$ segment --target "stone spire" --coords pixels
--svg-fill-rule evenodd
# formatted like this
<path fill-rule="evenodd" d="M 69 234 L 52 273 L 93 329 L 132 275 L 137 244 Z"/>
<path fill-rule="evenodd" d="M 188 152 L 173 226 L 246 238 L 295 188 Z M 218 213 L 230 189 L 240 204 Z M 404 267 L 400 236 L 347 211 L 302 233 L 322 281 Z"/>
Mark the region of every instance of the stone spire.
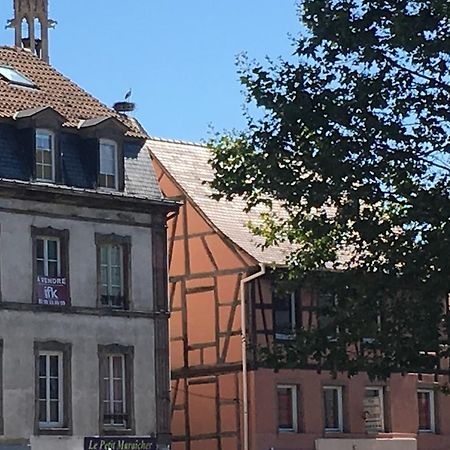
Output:
<path fill-rule="evenodd" d="M 15 44 L 17 47 L 28 48 L 40 58 L 47 62 L 49 61 L 49 55 L 48 32 L 50 28 L 54 28 L 56 22 L 48 18 L 48 0 L 14 0 L 14 18 L 8 21 L 7 27 L 15 29 Z"/>

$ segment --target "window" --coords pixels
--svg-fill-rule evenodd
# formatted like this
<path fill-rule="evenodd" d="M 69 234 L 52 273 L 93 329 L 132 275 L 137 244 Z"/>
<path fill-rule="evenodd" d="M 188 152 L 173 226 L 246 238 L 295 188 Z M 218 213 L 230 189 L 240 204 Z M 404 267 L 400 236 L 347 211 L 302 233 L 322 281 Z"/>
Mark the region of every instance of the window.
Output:
<path fill-rule="evenodd" d="M 327 386 L 323 388 L 324 414 L 324 425 L 325 431 L 330 432 L 343 432 L 343 411 L 342 386 Z"/>
<path fill-rule="evenodd" d="M 278 409 L 278 431 L 283 432 L 298 432 L 298 417 L 297 394 L 297 387 L 290 385 L 277 385 Z"/>
<path fill-rule="evenodd" d="M 35 88 L 36 86 L 34 83 L 22 74 L 13 68 L 5 65 L 0 65 L 0 76 L 7 80 L 12 84 L 30 87 Z"/>
<path fill-rule="evenodd" d="M 371 433 L 384 432 L 385 427 L 384 424 L 384 406 L 383 387 L 367 387 L 365 390 L 365 394 L 363 402 L 365 426 L 366 432 Z"/>
<path fill-rule="evenodd" d="M 63 372 L 62 365 L 63 357 L 61 352 L 39 352 L 39 423 L 40 427 L 49 427 L 58 428 L 63 426 Z"/>
<path fill-rule="evenodd" d="M 128 307 L 129 301 L 128 277 L 129 273 L 129 259 L 130 239 L 127 237 L 123 237 L 115 235 L 102 235 L 96 234 L 96 239 L 98 259 L 99 287 L 99 302 L 100 306 L 115 308 L 124 308 Z"/>
<path fill-rule="evenodd" d="M 275 338 L 280 340 L 287 339 L 291 339 L 295 338 L 296 322 L 296 307 L 295 294 L 291 292 L 278 294 L 274 292 L 273 296 L 274 318 Z"/>
<path fill-rule="evenodd" d="M 339 333 L 339 328 L 336 324 L 336 319 L 335 310 L 338 305 L 338 299 L 336 294 L 328 293 L 319 293 L 317 300 L 318 327 L 326 332 L 329 340 L 336 340 L 337 336 Z"/>
<path fill-rule="evenodd" d="M 118 189 L 118 151 L 117 144 L 113 141 L 102 139 L 100 140 L 99 155 L 99 186 L 104 188 L 113 189 Z"/>
<path fill-rule="evenodd" d="M 39 129 L 36 132 L 35 142 L 36 152 L 36 179 L 42 181 L 55 182 L 55 162 L 54 139 L 54 135 L 50 131 Z"/>
<path fill-rule="evenodd" d="M 126 347 L 118 345 L 110 345 L 108 346 L 99 346 L 100 378 L 101 393 L 100 398 L 100 405 L 101 423 L 104 429 L 108 429 L 108 434 L 111 430 L 118 429 L 120 433 L 124 430 L 132 430 L 132 408 L 132 363 L 133 351 L 132 347 Z"/>
<path fill-rule="evenodd" d="M 70 344 L 64 344 L 56 342 L 35 342 L 36 364 L 36 431 L 40 434 L 54 434 L 51 430 L 57 430 L 55 434 L 70 434 L 71 424 L 70 391 L 70 370 L 71 348 Z"/>
<path fill-rule="evenodd" d="M 68 256 L 68 230 L 58 230 L 51 228 L 40 228 L 32 227 L 34 271 L 33 295 L 34 301 L 40 304 L 58 306 L 65 306 L 70 305 L 70 300 Z"/>
<path fill-rule="evenodd" d="M 435 421 L 435 392 L 431 389 L 418 389 L 417 393 L 418 403 L 419 427 L 419 432 L 436 432 Z"/>
<path fill-rule="evenodd" d="M 60 241 L 58 238 L 40 237 L 36 237 L 36 260 L 37 274 L 38 276 L 53 277 L 61 277 L 61 264 L 60 245 Z"/>

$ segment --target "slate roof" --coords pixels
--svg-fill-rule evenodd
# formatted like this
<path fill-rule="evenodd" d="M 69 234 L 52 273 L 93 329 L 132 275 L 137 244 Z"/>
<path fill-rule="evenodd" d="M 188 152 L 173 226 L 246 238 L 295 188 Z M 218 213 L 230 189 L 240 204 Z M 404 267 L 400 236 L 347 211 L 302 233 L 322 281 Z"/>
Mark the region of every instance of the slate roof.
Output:
<path fill-rule="evenodd" d="M 13 68 L 25 76 L 35 84 L 36 88 L 27 87 L 11 84 L 0 76 L 0 118 L 13 117 L 15 113 L 24 110 L 43 107 L 50 107 L 60 113 L 66 120 L 63 126 L 77 128 L 81 120 L 93 119 L 107 116 L 115 117 L 128 127 L 127 136 L 144 138 L 148 137 L 134 122 L 125 116 L 119 114 L 96 99 L 42 60 L 33 55 L 30 51 L 13 47 L 0 46 L 0 65 L 5 65 Z"/>
<path fill-rule="evenodd" d="M 213 180 L 213 170 L 208 161 L 211 155 L 209 149 L 202 145 L 176 141 L 171 141 L 152 138 L 147 142 L 152 155 L 173 178 L 181 189 L 206 216 L 214 227 L 259 263 L 271 265 L 285 265 L 285 260 L 289 250 L 289 246 L 272 247 L 265 249 L 261 248 L 262 238 L 253 235 L 247 227 L 248 222 L 260 223 L 260 214 L 264 211 L 263 207 L 254 208 L 249 212 L 244 212 L 245 202 L 240 198 L 235 198 L 232 202 L 222 199 L 218 201 L 211 198 L 212 190 L 206 182 Z"/>
<path fill-rule="evenodd" d="M 23 117 L 48 108 L 52 108 L 63 117 L 63 127 L 59 137 L 60 141 L 62 178 L 61 183 L 69 187 L 95 192 L 96 168 L 92 169 L 86 149 L 86 142 L 81 138 L 78 128 L 83 120 L 85 126 L 103 122 L 106 117 L 114 117 L 125 126 L 124 157 L 124 169 L 125 179 L 124 192 L 108 192 L 108 195 L 127 196 L 160 201 L 162 197 L 152 166 L 150 156 L 145 141 L 148 136 L 136 120 L 119 114 L 107 107 L 66 78 L 46 63 L 25 50 L 8 47 L 0 47 L 0 65 L 6 65 L 15 69 L 31 80 L 37 87 L 32 88 L 11 84 L 0 76 L 0 119 L 6 119 L 0 125 L 0 179 L 32 182 L 29 150 L 24 142 L 25 130 L 20 130 L 15 126 L 14 117 L 20 112 Z"/>

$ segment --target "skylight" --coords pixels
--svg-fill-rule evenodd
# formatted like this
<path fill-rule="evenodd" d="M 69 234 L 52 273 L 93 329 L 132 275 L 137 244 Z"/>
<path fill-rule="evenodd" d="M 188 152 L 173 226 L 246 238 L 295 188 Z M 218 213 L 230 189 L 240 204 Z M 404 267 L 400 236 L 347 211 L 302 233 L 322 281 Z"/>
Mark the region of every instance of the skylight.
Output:
<path fill-rule="evenodd" d="M 13 68 L 5 65 L 0 65 L 0 75 L 12 84 L 30 87 L 36 87 L 36 85 L 30 80 L 19 72 Z"/>

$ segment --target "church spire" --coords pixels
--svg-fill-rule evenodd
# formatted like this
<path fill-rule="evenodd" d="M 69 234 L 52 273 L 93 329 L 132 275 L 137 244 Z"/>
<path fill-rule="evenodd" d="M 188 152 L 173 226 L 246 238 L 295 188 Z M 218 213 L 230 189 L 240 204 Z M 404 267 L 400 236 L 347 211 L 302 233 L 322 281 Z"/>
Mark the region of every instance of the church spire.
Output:
<path fill-rule="evenodd" d="M 40 58 L 47 62 L 49 61 L 48 36 L 48 32 L 50 28 L 54 28 L 56 22 L 48 18 L 48 0 L 14 0 L 14 18 L 8 21 L 8 28 L 15 28 L 15 46 L 29 49 Z"/>

